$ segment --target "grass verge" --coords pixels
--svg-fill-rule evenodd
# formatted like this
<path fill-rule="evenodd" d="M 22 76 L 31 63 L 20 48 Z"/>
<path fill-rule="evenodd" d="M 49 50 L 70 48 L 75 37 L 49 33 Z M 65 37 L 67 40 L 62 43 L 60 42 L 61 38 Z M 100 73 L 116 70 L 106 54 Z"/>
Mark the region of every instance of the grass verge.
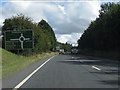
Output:
<path fill-rule="evenodd" d="M 27 66 L 40 60 L 46 57 L 54 55 L 56 53 L 51 52 L 47 53 L 38 54 L 31 56 L 28 57 L 24 56 L 17 55 L 7 51 L 3 49 L 2 50 L 2 77 L 3 79 L 8 76 L 17 72 L 23 69 Z"/>

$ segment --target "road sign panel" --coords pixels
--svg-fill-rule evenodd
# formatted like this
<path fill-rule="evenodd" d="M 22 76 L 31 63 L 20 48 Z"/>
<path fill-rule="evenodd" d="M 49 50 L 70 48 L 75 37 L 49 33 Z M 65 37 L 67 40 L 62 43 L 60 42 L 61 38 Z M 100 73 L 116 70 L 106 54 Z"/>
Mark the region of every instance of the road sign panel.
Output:
<path fill-rule="evenodd" d="M 7 31 L 4 33 L 5 41 L 5 48 L 8 50 L 17 50 L 29 48 L 33 48 L 34 46 L 33 34 L 33 30 L 27 30 L 29 29 L 25 30 L 18 30 L 20 31 L 16 30 L 18 31 L 15 30 L 11 31 Z"/>

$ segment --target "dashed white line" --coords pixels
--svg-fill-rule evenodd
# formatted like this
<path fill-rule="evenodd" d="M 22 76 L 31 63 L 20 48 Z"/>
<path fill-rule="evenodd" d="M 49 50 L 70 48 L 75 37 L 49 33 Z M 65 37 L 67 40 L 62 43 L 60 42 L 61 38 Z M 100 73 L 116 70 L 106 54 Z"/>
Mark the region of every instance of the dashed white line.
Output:
<path fill-rule="evenodd" d="M 54 57 L 54 56 L 50 58 L 41 65 L 36 69 L 29 75 L 17 85 L 11 90 L 17 90 L 19 88 L 29 79 L 40 69 L 49 61 Z"/>
<path fill-rule="evenodd" d="M 93 68 L 100 71 L 101 69 L 95 66 L 92 66 L 92 68 Z"/>

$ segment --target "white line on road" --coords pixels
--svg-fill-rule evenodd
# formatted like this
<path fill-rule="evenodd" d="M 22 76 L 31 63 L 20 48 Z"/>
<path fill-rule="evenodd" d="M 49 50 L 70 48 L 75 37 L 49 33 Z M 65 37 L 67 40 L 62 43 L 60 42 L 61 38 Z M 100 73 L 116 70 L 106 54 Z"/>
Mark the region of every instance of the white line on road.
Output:
<path fill-rule="evenodd" d="M 92 68 L 93 68 L 100 71 L 101 69 L 95 66 L 92 66 Z"/>
<path fill-rule="evenodd" d="M 11 90 L 17 90 L 19 88 L 29 79 L 40 69 L 49 61 L 54 57 L 56 56 L 54 56 L 50 58 L 41 65 L 36 69 L 29 75 L 17 85 Z"/>

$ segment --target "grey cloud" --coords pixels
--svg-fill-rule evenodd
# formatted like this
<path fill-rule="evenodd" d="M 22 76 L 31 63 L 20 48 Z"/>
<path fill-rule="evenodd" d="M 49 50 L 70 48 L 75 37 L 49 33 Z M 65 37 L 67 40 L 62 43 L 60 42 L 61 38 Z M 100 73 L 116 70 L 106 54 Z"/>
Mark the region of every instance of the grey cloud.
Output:
<path fill-rule="evenodd" d="M 67 18 L 66 18 L 62 21 L 60 22 L 62 23 L 59 23 L 60 21 L 57 22 L 57 20 L 52 18 L 47 18 L 48 21 L 51 25 L 52 26 L 56 29 L 55 32 L 55 33 L 60 34 L 65 34 L 78 33 L 83 33 L 84 31 L 88 26 L 90 22 L 91 21 L 81 18 L 76 18 L 78 17 L 74 18 L 70 18 L 72 19 L 68 18 L 71 20 L 67 20 Z"/>
<path fill-rule="evenodd" d="M 65 4 L 64 7 L 65 10 L 64 10 L 66 14 L 61 14 L 60 12 L 58 13 L 54 12 L 54 13 L 51 11 L 52 12 L 48 11 L 44 12 L 48 14 L 45 14 L 47 19 L 51 26 L 55 28 L 56 29 L 55 32 L 57 34 L 64 34 L 79 33 L 83 33 L 84 31 L 89 25 L 92 19 L 97 17 L 97 14 L 96 16 L 92 10 L 91 11 L 92 7 L 91 4 L 87 3 L 83 2 L 85 3 L 76 2 L 72 4 L 72 3 Z"/>
<path fill-rule="evenodd" d="M 90 23 L 89 22 L 84 20 L 79 20 L 81 21 L 75 20 L 74 20 L 70 23 L 65 22 L 60 24 L 55 25 L 56 29 L 56 31 L 54 32 L 61 34 L 70 34 L 74 32 L 75 33 L 79 33 L 79 32 L 83 33 L 83 32 L 88 25 L 86 25 Z M 83 23 L 83 21 L 84 21 L 84 22 Z"/>

